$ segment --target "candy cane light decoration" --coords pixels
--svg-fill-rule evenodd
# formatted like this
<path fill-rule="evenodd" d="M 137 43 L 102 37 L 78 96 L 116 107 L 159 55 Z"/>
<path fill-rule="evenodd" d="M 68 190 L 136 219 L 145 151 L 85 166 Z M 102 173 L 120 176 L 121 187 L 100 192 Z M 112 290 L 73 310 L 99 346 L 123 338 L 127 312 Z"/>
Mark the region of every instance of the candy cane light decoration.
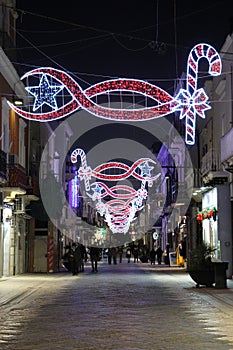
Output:
<path fill-rule="evenodd" d="M 28 111 L 15 106 L 8 101 L 11 108 L 22 117 L 31 120 L 44 122 L 51 121 L 65 117 L 81 108 L 98 117 L 112 120 L 125 121 L 141 121 L 166 116 L 176 111 L 180 111 L 180 119 L 185 118 L 186 131 L 185 140 L 187 144 L 192 145 L 195 141 L 195 134 L 196 114 L 204 119 L 206 110 L 211 109 L 208 103 L 208 97 L 203 89 L 197 89 L 198 73 L 198 63 L 201 58 L 207 59 L 209 66 L 209 74 L 213 76 L 221 74 L 221 60 L 219 55 L 213 47 L 207 44 L 197 44 L 191 51 L 188 57 L 186 89 L 181 89 L 174 98 L 162 89 L 152 84 L 142 80 L 132 79 L 119 79 L 107 80 L 96 84 L 84 90 L 80 86 L 70 75 L 60 70 L 45 67 L 37 68 L 26 73 L 22 78 L 39 77 L 39 84 L 26 87 L 27 92 L 34 97 L 34 104 L 30 106 Z M 133 104 L 133 108 L 112 108 L 101 105 L 96 101 L 98 96 L 116 92 L 120 93 L 125 91 L 139 94 L 144 96 L 145 100 L 149 98 L 155 103 L 150 107 L 144 106 L 141 108 L 136 108 Z M 59 95 L 62 102 L 58 105 Z M 70 96 L 67 102 L 67 94 Z"/>
<path fill-rule="evenodd" d="M 151 187 L 156 180 L 160 177 L 161 173 L 152 175 L 151 173 L 156 163 L 155 161 L 149 158 L 142 158 L 136 161 L 130 166 L 120 162 L 110 162 L 101 164 L 94 169 L 88 166 L 85 151 L 79 148 L 73 151 L 71 155 L 71 162 L 75 164 L 80 157 L 81 163 L 78 172 L 78 176 L 84 183 L 86 193 L 96 204 L 96 209 L 105 219 L 109 227 L 113 233 L 127 233 L 131 223 L 135 218 L 135 214 L 143 208 L 143 201 L 147 198 L 147 194 L 146 184 Z M 108 181 L 115 181 L 120 182 L 130 177 L 132 177 L 137 180 L 138 180 L 141 185 L 138 190 L 135 189 L 127 185 L 115 185 L 110 187 L 105 183 Z M 112 198 L 104 203 L 104 200 L 107 196 Z M 91 183 L 92 178 L 98 180 Z"/>
<path fill-rule="evenodd" d="M 205 92 L 203 88 L 197 90 L 198 70 L 198 63 L 201 58 L 207 58 L 209 65 L 209 75 L 216 76 L 221 74 L 222 65 L 221 64 L 221 60 L 219 55 L 214 48 L 209 45 L 205 44 L 199 44 L 194 47 L 191 51 L 188 58 L 187 70 L 186 79 L 186 90 L 181 88 L 176 98 L 177 100 L 181 102 L 177 109 L 181 111 L 180 114 L 180 119 L 186 117 L 186 127 L 185 142 L 190 145 L 193 145 L 195 142 L 195 134 L 196 114 L 205 119 L 205 111 L 211 108 L 207 103 L 208 97 Z"/>

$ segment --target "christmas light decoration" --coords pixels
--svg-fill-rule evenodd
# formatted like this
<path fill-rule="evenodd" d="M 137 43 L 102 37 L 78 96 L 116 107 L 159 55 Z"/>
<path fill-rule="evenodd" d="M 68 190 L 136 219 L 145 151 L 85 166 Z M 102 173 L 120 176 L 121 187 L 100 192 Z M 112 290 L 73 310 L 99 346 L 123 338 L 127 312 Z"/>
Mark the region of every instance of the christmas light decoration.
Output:
<path fill-rule="evenodd" d="M 161 174 L 151 174 L 156 162 L 149 158 L 142 158 L 136 161 L 130 166 L 120 162 L 110 162 L 101 164 L 94 169 L 87 165 L 86 156 L 85 152 L 79 148 L 73 151 L 71 155 L 71 162 L 75 164 L 79 156 L 81 160 L 81 164 L 78 171 L 79 178 L 84 181 L 86 193 L 96 204 L 96 209 L 105 219 L 109 227 L 114 232 L 125 233 L 129 230 L 130 224 L 135 218 L 135 214 L 143 208 L 143 202 L 147 197 L 147 192 L 146 185 L 151 187 L 155 181 L 159 178 Z M 117 182 L 127 179 L 127 178 L 132 177 L 138 180 L 141 185 L 137 190 L 127 185 L 115 185 L 110 187 L 104 182 L 98 180 Z M 111 199 L 105 202 L 103 200 L 110 196 Z M 98 181 L 91 182 L 92 177 Z"/>
<path fill-rule="evenodd" d="M 207 58 L 209 65 L 209 74 L 213 76 L 220 75 L 222 68 L 221 59 L 219 55 L 213 47 L 207 44 L 197 44 L 191 51 L 188 57 L 187 71 L 186 78 L 186 90 L 181 89 L 176 97 L 177 100 L 181 102 L 177 109 L 180 110 L 180 119 L 186 117 L 186 127 L 185 142 L 190 145 L 193 145 L 195 142 L 195 134 L 196 114 L 205 119 L 205 111 L 211 108 L 207 103 L 208 97 L 203 89 L 197 89 L 198 71 L 198 63 L 201 58 Z"/>
<path fill-rule="evenodd" d="M 53 109 L 57 110 L 57 103 L 55 97 L 63 88 L 62 84 L 61 86 L 56 85 L 52 86 L 50 85 L 46 75 L 44 74 L 43 74 L 40 80 L 39 86 L 30 87 L 26 87 L 26 90 L 35 97 L 35 101 L 33 107 L 33 111 L 34 111 L 43 106 L 43 104 L 47 104 L 49 106 Z"/>
<path fill-rule="evenodd" d="M 180 111 L 180 119 L 185 118 L 186 122 L 186 131 L 185 140 L 187 144 L 192 145 L 195 141 L 195 133 L 196 115 L 205 118 L 205 111 L 209 109 L 208 97 L 203 89 L 197 89 L 198 71 L 198 63 L 201 58 L 207 59 L 209 66 L 209 74 L 213 76 L 221 74 L 221 60 L 219 55 L 213 47 L 207 44 L 197 44 L 191 51 L 188 57 L 186 89 L 181 89 L 174 98 L 162 89 L 154 85 L 144 81 L 135 79 L 119 79 L 107 80 L 96 84 L 84 90 L 77 83 L 70 75 L 62 71 L 56 69 L 43 67 L 35 69 L 25 74 L 22 78 L 40 77 L 39 84 L 26 88 L 29 94 L 33 95 L 35 99 L 33 106 L 29 106 L 29 112 L 12 104 L 14 103 L 8 102 L 11 108 L 22 117 L 31 120 L 35 120 L 43 122 L 50 121 L 65 117 L 81 108 L 98 117 L 114 120 L 123 121 L 136 121 L 147 120 L 168 115 L 176 111 Z M 138 109 L 133 102 L 132 108 L 114 108 L 108 107 L 98 104 L 98 96 L 108 95 L 113 92 L 121 93 L 126 91 L 132 94 L 136 93 L 144 96 L 145 100 L 145 105 Z M 153 100 L 155 105 L 148 107 L 146 103 L 147 99 Z M 58 100 L 62 101 L 58 105 Z"/>
<path fill-rule="evenodd" d="M 78 208 L 79 206 L 79 181 L 77 172 L 75 172 L 75 176 L 74 178 L 70 180 L 69 185 L 69 204 L 70 204 L 72 208 Z"/>
<path fill-rule="evenodd" d="M 198 212 L 197 217 L 196 216 L 197 221 L 201 223 L 204 219 L 209 219 L 213 217 L 213 220 L 216 221 L 216 217 L 217 211 L 215 207 L 211 207 L 213 208 L 207 208 L 202 211 Z"/>

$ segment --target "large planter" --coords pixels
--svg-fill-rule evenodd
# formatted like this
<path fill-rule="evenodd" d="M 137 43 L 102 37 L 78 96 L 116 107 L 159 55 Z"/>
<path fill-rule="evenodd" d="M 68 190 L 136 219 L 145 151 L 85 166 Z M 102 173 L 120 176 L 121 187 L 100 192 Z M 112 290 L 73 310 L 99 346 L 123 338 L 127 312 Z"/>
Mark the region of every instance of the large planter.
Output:
<path fill-rule="evenodd" d="M 215 281 L 215 278 L 214 269 L 207 269 L 205 270 L 189 270 L 187 271 L 196 284 L 196 287 L 198 287 L 201 285 L 203 285 L 207 287 L 212 287 Z"/>

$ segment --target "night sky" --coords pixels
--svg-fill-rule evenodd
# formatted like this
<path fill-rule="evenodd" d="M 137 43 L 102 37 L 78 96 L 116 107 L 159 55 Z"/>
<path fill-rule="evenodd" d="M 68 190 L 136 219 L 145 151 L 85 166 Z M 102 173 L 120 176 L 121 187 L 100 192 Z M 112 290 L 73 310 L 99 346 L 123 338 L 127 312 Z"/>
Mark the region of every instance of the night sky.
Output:
<path fill-rule="evenodd" d="M 186 61 L 189 53 L 193 46 L 201 42 L 209 43 L 219 51 L 227 36 L 232 30 L 233 4 L 232 0 L 188 0 L 149 0 L 142 2 L 136 2 L 131 0 L 105 1 L 73 1 L 63 2 L 43 0 L 38 1 L 16 0 L 19 15 L 17 32 L 18 48 L 18 65 L 23 73 L 36 66 L 49 66 L 66 70 L 75 74 L 83 88 L 91 84 L 113 77 L 124 77 L 144 79 L 154 82 L 172 92 L 174 87 L 174 81 L 186 68 Z"/>

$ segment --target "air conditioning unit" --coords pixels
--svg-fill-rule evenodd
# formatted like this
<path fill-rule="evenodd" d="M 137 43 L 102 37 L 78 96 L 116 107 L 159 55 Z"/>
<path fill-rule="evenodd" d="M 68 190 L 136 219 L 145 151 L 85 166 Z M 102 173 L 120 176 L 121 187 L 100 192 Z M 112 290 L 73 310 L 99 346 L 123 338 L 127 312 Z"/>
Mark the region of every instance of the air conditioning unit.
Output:
<path fill-rule="evenodd" d="M 12 154 L 8 154 L 8 164 L 12 165 L 20 163 L 19 162 L 18 155 Z"/>

